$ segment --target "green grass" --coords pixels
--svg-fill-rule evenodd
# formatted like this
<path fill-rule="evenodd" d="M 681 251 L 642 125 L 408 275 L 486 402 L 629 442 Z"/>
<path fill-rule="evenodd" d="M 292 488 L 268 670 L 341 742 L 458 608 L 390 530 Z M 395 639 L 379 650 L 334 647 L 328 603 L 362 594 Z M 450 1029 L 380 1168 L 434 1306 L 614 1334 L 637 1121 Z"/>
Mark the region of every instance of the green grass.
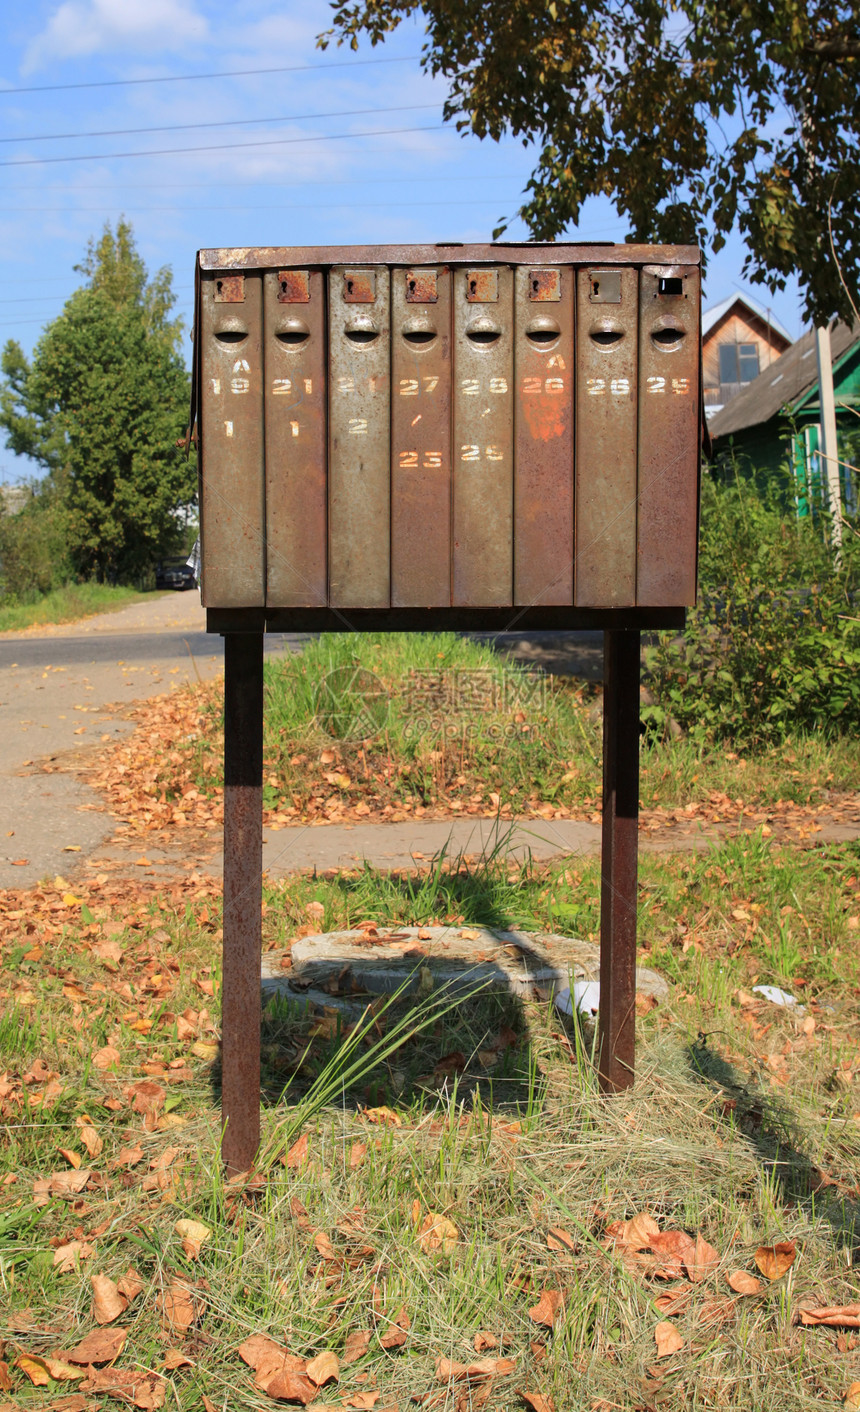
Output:
<path fill-rule="evenodd" d="M 613 1102 L 598 1097 L 590 1064 L 593 1036 L 540 1002 L 481 996 L 444 1013 L 397 1002 L 345 1053 L 343 1026 L 302 1001 L 270 1003 L 264 1016 L 264 1138 L 259 1172 L 226 1184 L 217 1163 L 220 912 L 216 886 L 185 878 L 161 891 L 102 877 L 0 898 L 0 1106 L 7 1131 L 0 1157 L 0 1328 L 13 1406 L 36 1409 L 77 1390 L 78 1379 L 35 1388 L 16 1362 L 20 1354 L 64 1351 L 93 1329 L 91 1274 L 139 1273 L 144 1288 L 118 1322 L 129 1334 L 115 1367 L 164 1373 L 165 1406 L 273 1407 L 235 1351 L 245 1336 L 263 1332 L 305 1359 L 365 1330 L 369 1349 L 316 1398 L 329 1407 L 378 1389 L 380 1410 L 431 1393 L 431 1404 L 455 1412 L 479 1405 L 480 1388 L 437 1379 L 438 1358 L 472 1362 L 478 1333 L 495 1336 L 517 1371 L 496 1379 L 486 1405 L 502 1412 L 522 1405 L 517 1388 L 552 1396 L 556 1409 L 723 1408 L 776 1412 L 839 1406 L 860 1368 L 852 1331 L 801 1326 L 800 1307 L 854 1303 L 860 1234 L 860 955 L 860 848 L 851 845 L 800 852 L 752 836 L 699 856 L 648 856 L 641 866 L 641 955 L 672 981 L 671 999 L 638 1019 L 637 1083 Z M 552 867 L 507 861 L 501 848 L 483 865 L 453 857 L 426 875 L 349 874 L 291 879 L 265 892 L 264 947 L 277 951 L 324 905 L 320 925 L 529 921 L 586 935 L 598 929 L 597 863 L 587 859 Z M 642 1210 L 715 1246 L 720 1262 L 670 1316 L 655 1301 L 690 1282 L 659 1278 L 606 1242 L 608 1225 Z M 790 1272 L 752 1297 L 733 1299 L 726 1277 L 735 1268 L 754 1273 L 758 1246 L 796 1242 Z M 83 1192 L 33 1205 L 33 1181 L 72 1169 L 62 1150 L 74 1151 L 96 1175 Z M 192 1286 L 196 1320 L 187 1330 L 165 1327 L 159 1297 L 176 1285 Z M 457 1232 L 449 1250 L 423 1248 L 416 1229 L 430 1211 L 446 1216 Z M 756 981 L 779 983 L 804 999 L 805 1014 L 748 1000 Z M 183 1251 L 175 1226 L 182 1217 L 203 1222 L 211 1232 L 197 1261 Z M 565 1306 L 551 1332 L 529 1316 L 543 1289 L 563 1291 Z M 653 1331 L 668 1316 L 684 1340 L 675 1356 L 657 1361 Z M 58 1245 L 79 1239 L 92 1251 L 64 1274 L 53 1264 Z M 404 1305 L 410 1328 L 401 1349 L 385 1349 L 382 1340 Z M 441 1078 L 434 1065 L 454 1048 L 468 1061 L 461 1076 Z M 150 1117 L 134 1106 L 141 1082 L 162 1090 Z M 167 1349 L 181 1349 L 189 1363 L 172 1371 L 162 1362 Z M 94 1157 L 83 1148 L 88 1125 L 104 1144 Z M 280 1160 L 303 1132 L 308 1152 Z M 106 1044 L 117 1057 L 101 1068 Z"/>
<path fill-rule="evenodd" d="M 284 822 L 354 813 L 388 817 L 501 812 L 503 817 L 550 812 L 588 814 L 599 809 L 602 744 L 601 701 L 595 687 L 569 678 L 541 677 L 501 658 L 488 646 L 450 634 L 337 634 L 307 643 L 302 652 L 266 662 L 264 805 Z M 687 806 L 731 816 L 745 810 L 814 804 L 856 789 L 860 771 L 860 738 L 799 732 L 780 747 L 749 755 L 684 739 L 643 738 L 640 797 L 645 808 Z M 193 786 L 211 795 L 221 783 L 220 686 L 197 688 L 201 722 L 158 767 L 160 787 L 171 799 Z"/>
<path fill-rule="evenodd" d="M 127 587 L 85 583 L 67 585 L 52 591 L 31 602 L 0 603 L 0 631 L 15 631 L 35 626 L 59 624 L 75 621 L 99 613 L 112 611 L 153 596 Z"/>

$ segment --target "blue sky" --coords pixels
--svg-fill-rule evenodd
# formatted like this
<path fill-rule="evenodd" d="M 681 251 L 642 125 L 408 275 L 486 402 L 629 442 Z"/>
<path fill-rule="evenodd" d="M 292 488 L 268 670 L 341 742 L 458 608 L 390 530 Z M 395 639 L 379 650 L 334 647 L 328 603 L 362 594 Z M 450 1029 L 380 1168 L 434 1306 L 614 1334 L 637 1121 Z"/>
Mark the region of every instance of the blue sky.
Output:
<path fill-rule="evenodd" d="M 14 336 L 28 352 L 80 280 L 73 267 L 84 255 L 87 239 L 123 213 L 131 220 L 147 267 L 172 266 L 180 311 L 190 320 L 194 252 L 201 246 L 341 244 L 437 240 L 486 241 L 500 218 L 516 210 L 533 163 L 520 142 L 482 143 L 441 124 L 445 85 L 420 72 L 421 22 L 408 22 L 382 47 L 320 52 L 314 41 L 331 21 L 326 0 L 238 0 L 232 6 L 191 0 L 36 0 L 7 14 L 0 70 L 0 343 Z M 741 289 L 742 244 L 733 238 L 708 268 L 706 305 Z M 590 202 L 572 238 L 623 241 L 627 227 L 606 200 Z M 802 328 L 796 287 L 771 299 L 762 290 L 750 289 L 796 337 Z M 31 467 L 0 445 L 0 480 L 20 479 Z M 506 239 L 527 236 L 523 223 L 513 220 Z M 235 75 L 235 71 L 289 68 L 292 72 Z"/>

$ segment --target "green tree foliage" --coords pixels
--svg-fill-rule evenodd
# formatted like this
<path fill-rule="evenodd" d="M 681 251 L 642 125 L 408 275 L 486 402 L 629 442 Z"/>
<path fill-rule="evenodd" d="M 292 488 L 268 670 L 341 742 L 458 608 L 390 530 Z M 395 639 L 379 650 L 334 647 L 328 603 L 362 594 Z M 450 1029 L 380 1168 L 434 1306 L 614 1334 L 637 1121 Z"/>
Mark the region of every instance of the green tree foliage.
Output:
<path fill-rule="evenodd" d="M 648 655 L 648 681 L 656 703 L 643 709 L 644 719 L 661 730 L 672 717 L 694 738 L 709 743 L 729 742 L 751 750 L 775 744 L 797 730 L 816 730 L 828 735 L 856 733 L 860 725 L 860 540 L 852 532 L 844 539 L 842 561 L 835 566 L 819 527 L 811 519 L 797 520 L 789 494 L 773 486 L 759 492 L 751 480 L 717 483 L 707 475 L 703 477 L 698 606 L 688 616 L 684 635 L 663 634 Z"/>
<path fill-rule="evenodd" d="M 38 597 L 67 582 L 72 577 L 67 547 L 67 517 L 63 501 L 62 487 L 51 477 L 28 487 L 21 494 L 24 503 L 17 503 L 18 496 L 9 504 L 6 496 L 0 497 L 0 599 L 7 601 L 26 601 Z"/>
<path fill-rule="evenodd" d="M 44 330 L 30 363 L 14 340 L 5 346 L 2 361 L 4 380 L 0 396 L 0 421 L 11 449 L 39 461 L 62 497 L 69 559 L 76 573 L 102 581 L 134 579 L 181 543 L 184 530 L 176 512 L 192 504 L 196 491 L 196 473 L 176 444 L 187 423 L 189 379 L 178 349 L 183 324 L 171 315 L 174 300 L 169 269 L 163 269 L 150 280 L 135 246 L 131 226 L 121 219 L 114 232 L 107 225 L 99 241 L 91 241 L 81 270 L 87 283 L 70 297 L 61 314 Z"/>
<path fill-rule="evenodd" d="M 587 197 L 606 194 L 629 221 L 631 239 L 648 242 L 696 242 L 717 251 L 737 223 L 748 247 L 744 274 L 775 292 L 797 273 L 805 295 L 807 314 L 819 323 L 850 308 L 831 255 L 828 223 L 856 304 L 860 268 L 860 229 L 856 219 L 860 174 L 856 157 L 860 140 L 860 8 L 857 0 L 455 0 L 334 0 L 334 28 L 319 38 L 323 47 L 333 39 L 356 46 L 364 34 L 376 45 L 406 17 L 425 16 L 424 68 L 451 81 L 445 116 L 484 138 L 513 133 L 538 147 L 538 160 L 520 213 L 535 239 L 553 240 L 577 219 Z"/>

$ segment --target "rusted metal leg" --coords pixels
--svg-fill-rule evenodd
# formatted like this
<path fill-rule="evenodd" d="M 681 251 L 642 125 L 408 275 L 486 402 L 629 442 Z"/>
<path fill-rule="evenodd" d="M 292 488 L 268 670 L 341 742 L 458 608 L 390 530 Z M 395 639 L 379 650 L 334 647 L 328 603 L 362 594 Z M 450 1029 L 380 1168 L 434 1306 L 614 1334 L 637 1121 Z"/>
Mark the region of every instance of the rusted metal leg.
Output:
<path fill-rule="evenodd" d="M 628 1088 L 634 1080 L 639 758 L 639 684 L 640 632 L 608 630 L 604 634 L 604 706 L 600 996 L 599 1015 L 599 1082 L 602 1093 L 609 1094 Z"/>
<path fill-rule="evenodd" d="M 223 888 L 222 1067 L 222 1157 L 229 1175 L 251 1168 L 260 1142 L 260 1096 L 262 833 L 263 634 L 256 633 L 225 634 L 224 853 Z"/>

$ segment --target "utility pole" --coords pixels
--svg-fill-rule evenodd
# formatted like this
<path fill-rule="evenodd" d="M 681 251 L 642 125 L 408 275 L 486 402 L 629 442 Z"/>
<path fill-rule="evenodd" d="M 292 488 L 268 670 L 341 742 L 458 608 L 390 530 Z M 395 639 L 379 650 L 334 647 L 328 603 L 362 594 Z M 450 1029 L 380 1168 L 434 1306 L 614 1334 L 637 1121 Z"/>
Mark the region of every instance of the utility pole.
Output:
<path fill-rule="evenodd" d="M 841 554 L 842 536 L 842 506 L 832 365 L 830 329 L 828 325 L 815 329 L 820 405 L 821 412 L 820 421 L 821 433 L 819 453 L 825 464 L 827 492 L 831 524 L 831 542 L 837 561 Z"/>

